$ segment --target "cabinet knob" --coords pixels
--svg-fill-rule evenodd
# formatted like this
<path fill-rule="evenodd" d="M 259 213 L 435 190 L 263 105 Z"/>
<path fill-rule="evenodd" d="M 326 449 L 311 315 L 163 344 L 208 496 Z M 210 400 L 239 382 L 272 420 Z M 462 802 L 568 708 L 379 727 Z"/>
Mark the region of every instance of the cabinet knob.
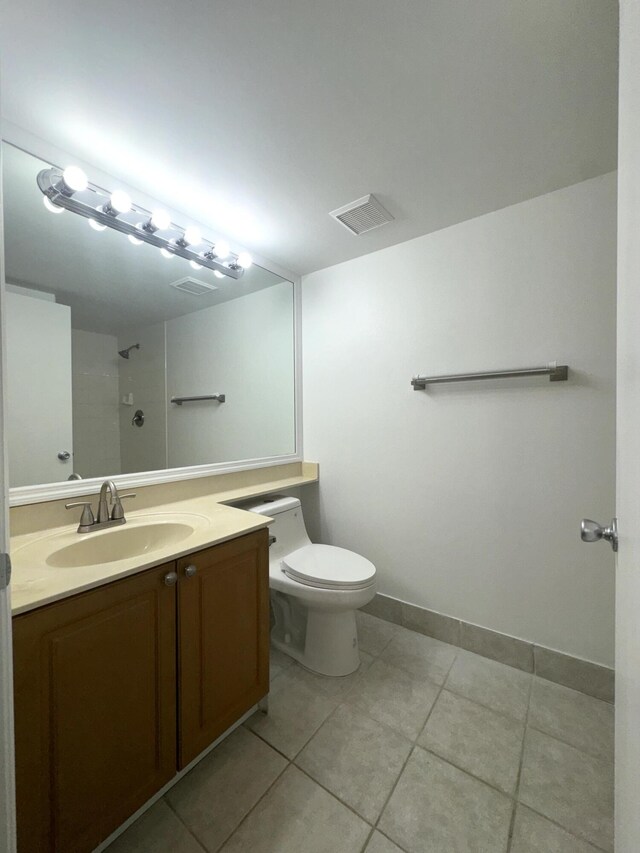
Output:
<path fill-rule="evenodd" d="M 178 579 L 178 574 L 174 571 L 167 573 L 164 577 L 164 581 L 165 585 L 170 586 L 175 585 Z"/>
<path fill-rule="evenodd" d="M 191 564 L 186 567 L 184 571 L 186 577 L 192 577 L 196 574 L 197 570 L 197 568 L 195 565 Z"/>

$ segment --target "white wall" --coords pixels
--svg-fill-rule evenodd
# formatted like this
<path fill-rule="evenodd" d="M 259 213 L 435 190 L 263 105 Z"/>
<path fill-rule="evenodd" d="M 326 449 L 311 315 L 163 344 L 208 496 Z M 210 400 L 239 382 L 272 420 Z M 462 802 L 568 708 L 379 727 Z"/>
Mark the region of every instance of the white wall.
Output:
<path fill-rule="evenodd" d="M 167 468 L 167 443 L 166 439 L 167 417 L 165 374 L 166 351 L 164 322 L 149 326 L 133 328 L 118 337 L 118 350 L 125 349 L 136 343 L 140 343 L 140 350 L 132 349 L 128 360 L 118 356 L 120 403 L 120 432 L 122 473 L 158 470 Z M 141 428 L 131 423 L 137 409 L 144 411 L 145 421 Z M 132 405 L 124 404 L 122 398 L 132 399 Z"/>
<path fill-rule="evenodd" d="M 611 549 L 580 543 L 580 518 L 610 519 L 614 505 L 616 177 L 609 174 L 304 277 L 303 285 L 304 456 L 322 464 L 318 503 L 304 512 L 317 539 L 360 551 L 376 564 L 383 593 L 502 632 L 608 665 L 613 661 L 614 569 Z M 415 373 L 440 374 L 543 364 L 552 359 L 570 365 L 570 382 L 552 384 L 542 378 L 440 386 L 426 392 L 413 392 L 409 383 Z"/>
<path fill-rule="evenodd" d="M 119 426 L 118 367 L 117 340 L 115 336 L 74 329 L 72 333 L 72 362 L 73 396 L 72 404 L 74 443 L 73 470 L 84 478 L 117 474 L 121 472 Z"/>
<path fill-rule="evenodd" d="M 167 321 L 167 397 L 225 393 L 225 403 L 207 402 L 168 406 L 168 458 L 170 467 L 247 459 L 293 453 L 295 449 L 293 309 L 293 287 L 290 282 L 284 282 L 255 293 Z"/>

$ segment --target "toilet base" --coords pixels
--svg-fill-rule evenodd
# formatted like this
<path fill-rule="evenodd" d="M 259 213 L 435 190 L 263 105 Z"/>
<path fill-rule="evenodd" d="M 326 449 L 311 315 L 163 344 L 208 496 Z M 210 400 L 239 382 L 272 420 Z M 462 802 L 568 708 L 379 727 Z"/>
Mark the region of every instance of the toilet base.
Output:
<path fill-rule="evenodd" d="M 274 646 L 297 661 L 304 667 L 319 674 L 327 676 L 346 676 L 356 671 L 360 665 L 360 661 L 355 614 L 355 610 L 337 611 L 316 610 L 308 608 L 306 614 L 306 625 L 304 649 L 299 648 L 291 642 L 287 643 L 274 631 L 272 642 Z"/>

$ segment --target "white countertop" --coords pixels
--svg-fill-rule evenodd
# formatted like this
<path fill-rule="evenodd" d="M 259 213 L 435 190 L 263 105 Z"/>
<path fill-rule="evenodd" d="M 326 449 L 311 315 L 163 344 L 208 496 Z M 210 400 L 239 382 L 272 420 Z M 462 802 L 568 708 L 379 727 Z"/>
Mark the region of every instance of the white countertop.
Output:
<path fill-rule="evenodd" d="M 13 569 L 11 585 L 12 614 L 16 615 L 72 595 L 136 573 L 146 569 L 265 527 L 271 519 L 249 512 L 221 504 L 217 495 L 184 500 L 126 513 L 127 524 L 86 534 L 77 533 L 78 522 L 60 527 L 25 534 L 11 538 L 11 554 Z M 56 567 L 48 564 L 47 560 L 54 552 L 80 541 L 89 541 L 127 528 L 140 527 L 150 522 L 163 523 L 179 522 L 187 523 L 194 528 L 192 533 L 179 542 L 158 547 L 152 545 L 142 554 L 99 564 L 68 567 Z"/>

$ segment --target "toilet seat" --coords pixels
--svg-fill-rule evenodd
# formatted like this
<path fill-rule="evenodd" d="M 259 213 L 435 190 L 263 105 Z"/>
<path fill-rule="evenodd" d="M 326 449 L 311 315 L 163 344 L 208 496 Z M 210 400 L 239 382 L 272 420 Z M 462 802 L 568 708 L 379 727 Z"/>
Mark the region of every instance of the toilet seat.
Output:
<path fill-rule="evenodd" d="M 346 549 L 328 545 L 312 544 L 295 551 L 283 558 L 281 566 L 283 572 L 292 580 L 305 585 L 323 589 L 346 590 L 354 590 L 366 588 L 375 580 L 376 570 L 374 565 L 368 560 L 360 555 Z"/>

